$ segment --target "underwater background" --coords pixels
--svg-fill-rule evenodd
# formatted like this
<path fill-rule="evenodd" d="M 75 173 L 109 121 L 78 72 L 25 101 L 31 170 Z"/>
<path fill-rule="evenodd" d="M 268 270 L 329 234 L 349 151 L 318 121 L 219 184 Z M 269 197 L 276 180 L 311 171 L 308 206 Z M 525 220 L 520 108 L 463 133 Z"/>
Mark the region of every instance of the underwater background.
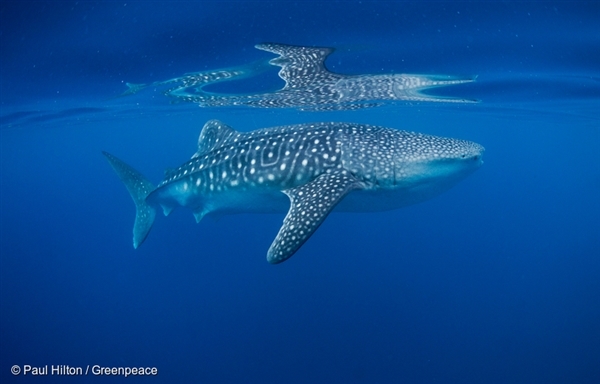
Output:
<path fill-rule="evenodd" d="M 599 383 L 600 371 L 600 2 L 292 1 L 21 1 L 0 2 L 0 382 L 39 382 L 298 383 Z M 284 215 L 236 215 L 196 222 L 188 209 L 177 209 L 167 218 L 159 216 L 145 244 L 134 251 L 131 236 L 135 208 L 127 192 L 102 155 L 103 150 L 116 154 L 157 184 L 166 168 L 179 166 L 195 152 L 200 128 L 208 119 L 218 119 L 240 131 L 304 122 L 335 121 L 363 123 L 475 141 L 486 147 L 483 167 L 446 193 L 424 203 L 389 212 L 332 214 L 293 258 L 277 266 L 265 262 L 266 252 L 281 224 Z M 276 56 L 253 47 L 266 42 L 336 48 L 325 64 L 330 71 L 346 74 L 404 73 L 477 77 L 473 83 L 433 89 L 428 94 L 480 100 L 476 103 L 393 102 L 377 108 L 327 112 L 239 107 L 201 108 L 193 103 L 176 103 L 153 86 L 125 97 L 126 83 L 149 84 L 195 72 L 265 62 Z M 149 377 L 32 375 L 24 367 L 157 367 L 158 375 Z M 274 66 L 249 79 L 214 85 L 206 90 L 228 94 L 271 92 L 284 86 Z"/>

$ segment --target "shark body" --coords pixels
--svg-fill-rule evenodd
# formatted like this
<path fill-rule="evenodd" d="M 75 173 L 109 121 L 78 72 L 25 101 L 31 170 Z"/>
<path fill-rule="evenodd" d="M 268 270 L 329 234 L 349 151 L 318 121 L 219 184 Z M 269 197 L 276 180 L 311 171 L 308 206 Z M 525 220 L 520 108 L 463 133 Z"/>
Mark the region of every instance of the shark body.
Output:
<path fill-rule="evenodd" d="M 244 106 L 263 108 L 296 108 L 309 111 L 352 110 L 379 106 L 391 101 L 400 101 L 471 103 L 475 100 L 435 96 L 422 93 L 428 89 L 472 82 L 475 78 L 464 78 L 441 75 L 395 74 L 381 74 L 345 75 L 332 72 L 325 67 L 325 60 L 333 52 L 333 48 L 296 46 L 282 44 L 269 43 L 256 45 L 257 49 L 273 53 L 279 56 L 267 62 L 272 65 L 281 67 L 279 77 L 286 82 L 282 89 L 272 92 L 241 95 L 232 95 L 208 92 L 203 88 L 210 84 L 253 76 L 264 69 L 264 65 L 256 64 L 244 67 L 191 73 L 172 79 L 153 83 L 152 86 L 167 85 L 171 87 L 163 93 L 179 101 L 193 102 L 203 107 Z M 147 86 L 143 84 L 128 84 L 129 89 L 123 94 L 134 94 Z"/>
<path fill-rule="evenodd" d="M 197 222 L 209 213 L 272 212 L 287 212 L 282 226 L 267 253 L 269 263 L 279 263 L 291 257 L 314 232 L 332 210 L 351 211 L 377 211 L 390 210 L 426 200 L 448 189 L 477 169 L 482 163 L 483 146 L 469 141 L 439 137 L 382 127 L 348 123 L 318 123 L 266 128 L 248 132 L 239 132 L 217 120 L 206 122 L 200 134 L 197 151 L 191 159 L 176 169 L 167 172 L 164 180 L 156 187 L 137 171 L 111 154 L 103 153 L 129 191 L 136 205 L 133 243 L 136 249 L 147 238 L 159 207 L 167 216 L 177 205 L 191 208 Z"/>

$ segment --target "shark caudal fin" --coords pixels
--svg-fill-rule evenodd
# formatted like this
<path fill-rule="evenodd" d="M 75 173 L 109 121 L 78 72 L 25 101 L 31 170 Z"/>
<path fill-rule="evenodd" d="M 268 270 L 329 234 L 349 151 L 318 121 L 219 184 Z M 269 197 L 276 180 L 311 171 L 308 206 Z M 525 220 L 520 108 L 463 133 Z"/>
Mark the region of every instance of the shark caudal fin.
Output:
<path fill-rule="evenodd" d="M 131 196 L 136 206 L 136 216 L 133 231 L 133 244 L 134 248 L 138 248 L 146 238 L 153 224 L 156 214 L 156 210 L 146 202 L 146 197 L 156 188 L 144 176 L 133 168 L 114 156 L 108 153 L 103 151 L 103 153 L 121 180 L 125 185 Z"/>

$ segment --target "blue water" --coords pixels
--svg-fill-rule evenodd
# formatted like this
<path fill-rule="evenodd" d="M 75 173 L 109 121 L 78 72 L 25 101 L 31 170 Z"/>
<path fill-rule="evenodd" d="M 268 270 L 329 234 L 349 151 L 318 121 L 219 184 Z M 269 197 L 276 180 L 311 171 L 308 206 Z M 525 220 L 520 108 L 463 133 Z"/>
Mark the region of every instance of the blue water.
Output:
<path fill-rule="evenodd" d="M 334 383 L 600 383 L 600 17 L 599 2 L 391 2 L 353 1 L 83 2 L 5 1 L 0 4 L 0 170 L 0 382 Z M 331 215 L 293 258 L 275 267 L 265 261 L 266 252 L 283 219 L 282 215 L 237 215 L 195 222 L 189 211 L 178 209 L 169 218 L 159 217 L 146 242 L 137 251 L 130 246 L 134 207 L 125 189 L 101 154 L 102 149 L 115 154 L 158 183 L 165 168 L 178 166 L 194 153 L 201 125 L 214 117 L 241 131 L 313 121 L 346 121 L 384 126 L 476 141 L 487 147 L 482 168 L 448 192 L 429 201 L 392 212 Z M 400 102 L 373 109 L 331 112 L 304 112 L 293 109 L 202 108 L 190 103 L 175 104 L 156 89 L 121 98 L 127 83 L 151 83 L 198 71 L 239 66 L 275 57 L 252 46 L 265 42 L 336 47 L 326 64 L 331 71 L 347 74 L 415 73 L 478 76 L 474 83 L 431 90 L 433 94 L 480 100 L 477 104 Z M 157 367 L 157 377 L 82 377 L 11 375 L 11 366 Z M 275 68 L 249 80 L 223 85 L 223 92 L 273 91 L 284 85 Z"/>

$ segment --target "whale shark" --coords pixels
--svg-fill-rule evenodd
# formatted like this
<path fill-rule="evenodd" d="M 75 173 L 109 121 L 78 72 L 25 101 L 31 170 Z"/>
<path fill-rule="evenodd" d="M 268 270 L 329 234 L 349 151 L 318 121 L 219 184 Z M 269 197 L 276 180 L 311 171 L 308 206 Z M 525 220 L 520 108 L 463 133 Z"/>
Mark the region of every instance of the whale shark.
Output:
<path fill-rule="evenodd" d="M 326 68 L 325 61 L 334 50 L 326 47 L 309 47 L 270 43 L 255 45 L 257 49 L 277 54 L 268 64 L 281 67 L 278 75 L 286 83 L 282 89 L 272 92 L 237 95 L 214 93 L 203 90 L 207 85 L 225 81 L 230 81 L 254 76 L 264 70 L 264 66 L 256 63 L 245 67 L 198 72 L 164 81 L 154 82 L 151 86 L 171 85 L 164 93 L 176 100 L 195 103 L 202 107 L 245 106 L 263 108 L 295 108 L 307 111 L 351 110 L 381 106 L 386 102 L 398 101 L 471 103 L 477 100 L 429 95 L 422 92 L 432 88 L 468 83 L 474 81 L 474 77 L 465 78 L 441 75 L 398 74 L 364 75 L 345 75 L 332 72 Z M 147 85 L 127 83 L 128 89 L 123 95 L 137 93 Z"/>
<path fill-rule="evenodd" d="M 265 128 L 247 132 L 240 132 L 217 120 L 209 120 L 202 129 L 198 141 L 198 148 L 189 161 L 177 168 L 167 171 L 163 180 L 156 187 L 136 170 L 111 154 L 102 152 L 128 190 L 136 206 L 136 214 L 133 232 L 133 244 L 136 249 L 144 242 L 154 222 L 157 210 L 161 209 L 166 216 L 177 206 L 189 207 L 198 223 L 206 214 L 229 214 L 246 212 L 267 213 L 286 213 L 283 223 L 267 253 L 267 261 L 274 264 L 287 260 L 305 243 L 332 211 L 360 212 L 392 210 L 411 204 L 422 202 L 445 191 L 480 167 L 484 150 L 483 146 L 470 141 L 440 137 L 377 126 L 338 122 L 322 122 Z"/>

